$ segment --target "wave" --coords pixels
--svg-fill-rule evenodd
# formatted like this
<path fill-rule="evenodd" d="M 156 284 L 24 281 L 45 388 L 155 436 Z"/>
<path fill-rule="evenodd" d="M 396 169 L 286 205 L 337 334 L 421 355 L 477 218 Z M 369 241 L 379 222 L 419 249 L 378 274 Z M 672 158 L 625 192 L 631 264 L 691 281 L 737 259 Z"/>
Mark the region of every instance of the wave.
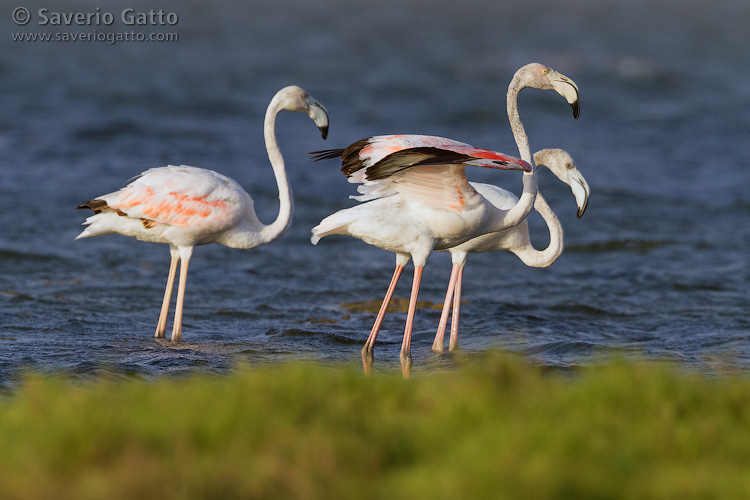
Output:
<path fill-rule="evenodd" d="M 677 244 L 677 242 L 672 240 L 656 240 L 634 239 L 621 239 L 615 240 L 566 245 L 566 253 L 596 253 L 619 252 L 645 253 L 654 249 Z"/>

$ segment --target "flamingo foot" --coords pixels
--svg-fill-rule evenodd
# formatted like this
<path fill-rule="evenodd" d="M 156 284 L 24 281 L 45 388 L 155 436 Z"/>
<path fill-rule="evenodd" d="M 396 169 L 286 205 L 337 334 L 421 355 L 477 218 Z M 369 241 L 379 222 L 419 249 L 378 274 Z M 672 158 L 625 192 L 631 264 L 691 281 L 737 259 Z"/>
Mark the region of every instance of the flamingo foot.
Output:
<path fill-rule="evenodd" d="M 431 348 L 432 351 L 439 354 L 444 353 L 445 351 L 444 347 L 442 342 L 441 342 L 436 338 Z"/>
<path fill-rule="evenodd" d="M 409 350 L 402 350 L 400 354 L 400 359 L 402 371 L 402 375 L 404 379 L 409 379 L 411 370 L 412 363 L 412 359 Z"/>
<path fill-rule="evenodd" d="M 374 360 L 373 346 L 368 343 L 363 348 L 361 352 L 364 373 L 366 376 L 370 376 L 372 372 L 372 368 Z"/>
<path fill-rule="evenodd" d="M 182 341 L 181 333 L 182 329 L 182 312 L 180 307 L 178 313 L 180 314 L 176 316 L 171 335 L 171 342 L 174 344 L 181 343 Z"/>

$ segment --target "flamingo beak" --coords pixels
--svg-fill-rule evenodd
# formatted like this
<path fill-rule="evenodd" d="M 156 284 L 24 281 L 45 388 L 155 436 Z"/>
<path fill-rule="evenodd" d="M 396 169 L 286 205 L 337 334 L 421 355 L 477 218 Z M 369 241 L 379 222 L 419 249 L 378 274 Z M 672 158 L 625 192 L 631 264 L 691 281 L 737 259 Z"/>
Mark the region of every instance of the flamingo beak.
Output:
<path fill-rule="evenodd" d="M 568 183 L 575 198 L 578 209 L 577 212 L 577 217 L 581 218 L 587 207 L 590 190 L 586 180 L 581 173 L 577 169 L 573 168 L 568 171 Z"/>
<path fill-rule="evenodd" d="M 311 119 L 313 120 L 320 131 L 323 139 L 327 139 L 329 124 L 329 118 L 326 109 L 317 101 L 308 95 L 307 99 L 309 112 L 308 113 Z"/>
<path fill-rule="evenodd" d="M 579 93 L 577 85 L 569 78 L 551 69 L 549 76 L 550 82 L 555 91 L 565 98 L 571 107 L 573 112 L 574 119 L 578 119 L 580 112 L 580 108 Z"/>

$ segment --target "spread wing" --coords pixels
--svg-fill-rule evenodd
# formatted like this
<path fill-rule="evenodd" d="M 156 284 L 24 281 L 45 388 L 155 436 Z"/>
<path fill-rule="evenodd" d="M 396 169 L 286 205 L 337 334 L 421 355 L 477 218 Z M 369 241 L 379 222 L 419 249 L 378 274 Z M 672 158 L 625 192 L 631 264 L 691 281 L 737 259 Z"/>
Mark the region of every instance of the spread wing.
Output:
<path fill-rule="evenodd" d="M 352 197 L 360 201 L 366 201 L 400 193 L 409 199 L 422 201 L 431 205 L 462 206 L 466 196 L 475 194 L 466 179 L 464 171 L 466 164 L 488 168 L 522 170 L 529 171 L 532 167 L 521 159 L 489 150 L 474 147 L 465 143 L 440 137 L 417 135 L 389 135 L 369 137 L 356 142 L 346 148 L 319 151 L 312 153 L 314 161 L 338 158 L 342 160 L 342 171 L 350 182 L 361 184 L 358 188 L 359 196 Z"/>
<path fill-rule="evenodd" d="M 531 167 L 528 163 L 518 158 L 482 148 L 476 148 L 468 144 L 442 137 L 418 135 L 389 135 L 370 137 L 360 140 L 343 149 L 334 149 L 311 152 L 315 161 L 338 158 L 342 160 L 342 171 L 351 182 L 359 183 L 368 180 L 382 179 L 406 169 L 423 165 L 454 164 L 472 165 L 489 168 L 530 171 Z"/>

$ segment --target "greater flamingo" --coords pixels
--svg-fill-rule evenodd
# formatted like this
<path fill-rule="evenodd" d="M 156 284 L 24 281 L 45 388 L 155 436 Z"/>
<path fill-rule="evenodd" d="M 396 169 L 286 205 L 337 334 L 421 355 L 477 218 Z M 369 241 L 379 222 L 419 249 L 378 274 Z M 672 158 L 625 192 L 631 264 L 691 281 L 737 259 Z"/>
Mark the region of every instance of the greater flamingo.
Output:
<path fill-rule="evenodd" d="M 358 200 L 368 202 L 331 214 L 312 230 L 312 241 L 315 245 L 321 237 L 331 234 L 348 234 L 377 247 L 396 253 L 396 268 L 373 327 L 362 351 L 363 364 L 366 374 L 371 371 L 374 343 L 401 273 L 410 259 L 414 261 L 415 270 L 400 357 L 403 376 L 409 377 L 411 365 L 410 343 L 419 286 L 424 265 L 431 252 L 450 248 L 479 235 L 512 227 L 523 221 L 532 209 L 537 190 L 536 173 L 530 164 L 532 160 L 527 138 L 518 114 L 517 103 L 518 94 L 523 88 L 554 89 L 569 102 L 577 119 L 579 110 L 578 88 L 570 79 L 537 62 L 523 67 L 516 72 L 508 88 L 507 99 L 508 112 L 514 136 L 523 160 L 438 137 L 413 135 L 377 136 L 363 139 L 346 148 L 315 152 L 315 160 L 342 157 L 342 171 L 351 182 L 360 183 Z M 523 193 L 515 206 L 508 210 L 498 210 L 471 187 L 465 177 L 465 165 L 494 168 L 523 170 Z"/>
<path fill-rule="evenodd" d="M 87 218 L 84 224 L 88 226 L 76 239 L 114 233 L 130 236 L 145 241 L 170 244 L 171 261 L 165 292 L 155 334 L 155 338 L 164 338 L 168 313 L 178 261 L 182 259 L 171 341 L 181 342 L 182 317 L 188 265 L 195 246 L 216 242 L 232 248 L 249 249 L 268 243 L 282 236 L 290 227 L 293 210 L 292 192 L 286 173 L 284 161 L 278 146 L 275 133 L 275 124 L 278 113 L 283 110 L 305 113 L 314 121 L 325 140 L 328 129 L 328 116 L 323 106 L 298 86 L 288 86 L 276 93 L 267 108 L 264 124 L 264 135 L 267 152 L 279 189 L 280 210 L 276 220 L 269 225 L 262 224 L 255 214 L 252 197 L 234 180 L 211 170 L 187 166 L 169 166 L 149 169 L 118 191 L 100 196 L 77 207 L 93 209 L 95 214 Z"/>
<path fill-rule="evenodd" d="M 443 340 L 449 312 L 452 300 L 453 306 L 449 350 L 453 351 L 457 345 L 462 276 L 468 253 L 481 253 L 493 250 L 507 250 L 518 256 L 524 264 L 530 267 L 547 267 L 556 261 L 563 251 L 563 230 L 558 218 L 538 191 L 534 206 L 546 223 L 549 231 L 550 239 L 548 246 L 543 250 L 536 250 L 531 243 L 527 219 L 509 229 L 480 236 L 448 250 L 451 254 L 453 265 L 447 292 L 432 350 L 436 352 L 444 352 Z M 577 217 L 580 218 L 586 210 L 590 191 L 586 180 L 574 164 L 572 159 L 566 151 L 559 149 L 544 149 L 533 154 L 536 167 L 546 166 L 562 181 L 570 187 L 577 203 Z M 512 193 L 494 185 L 471 182 L 471 186 L 497 208 L 501 210 L 506 210 L 514 206 L 518 198 Z"/>

